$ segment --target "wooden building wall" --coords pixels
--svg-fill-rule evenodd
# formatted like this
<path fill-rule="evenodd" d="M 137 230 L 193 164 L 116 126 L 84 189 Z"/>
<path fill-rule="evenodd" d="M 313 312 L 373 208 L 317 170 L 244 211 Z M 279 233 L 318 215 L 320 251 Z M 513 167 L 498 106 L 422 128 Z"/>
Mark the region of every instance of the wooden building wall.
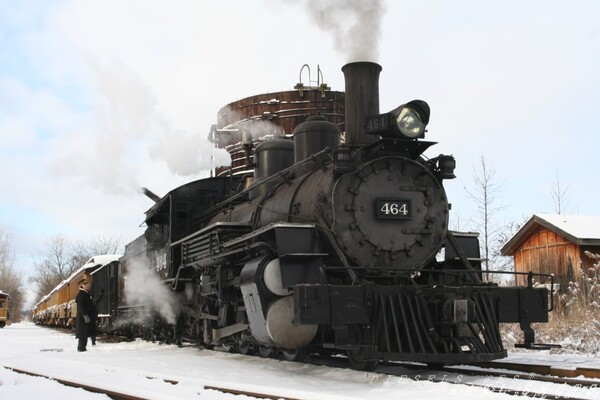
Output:
<path fill-rule="evenodd" d="M 560 283 L 564 289 L 569 281 L 578 277 L 578 270 L 582 260 L 579 246 L 567 240 L 563 237 L 548 229 L 540 227 L 515 251 L 514 257 L 515 265 L 515 271 L 520 272 L 538 272 L 550 274 L 554 274 L 556 278 L 555 283 Z M 527 279 L 519 277 L 518 284 L 525 284 Z"/>

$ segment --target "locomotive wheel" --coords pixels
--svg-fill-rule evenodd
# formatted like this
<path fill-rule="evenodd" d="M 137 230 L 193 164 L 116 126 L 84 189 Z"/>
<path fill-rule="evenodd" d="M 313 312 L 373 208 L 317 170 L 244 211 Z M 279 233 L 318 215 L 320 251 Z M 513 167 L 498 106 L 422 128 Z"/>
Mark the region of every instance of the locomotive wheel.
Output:
<path fill-rule="evenodd" d="M 243 341 L 239 343 L 238 348 L 239 352 L 244 355 L 250 355 L 254 353 L 252 346 L 249 341 Z"/>
<path fill-rule="evenodd" d="M 379 360 L 364 360 L 365 348 L 358 350 L 348 350 L 347 355 L 352 368 L 357 370 L 364 371 L 373 371 L 379 365 Z"/>
<path fill-rule="evenodd" d="M 268 358 L 271 356 L 272 352 L 272 348 L 268 346 L 260 345 L 258 351 L 259 349 L 259 355 L 264 358 Z"/>
<path fill-rule="evenodd" d="M 221 351 L 228 353 L 232 352 L 233 346 L 234 345 L 228 344 L 222 344 L 220 345 Z"/>
<path fill-rule="evenodd" d="M 308 354 L 307 350 L 301 349 L 291 350 L 287 350 L 283 349 L 285 350 L 281 350 L 282 355 L 285 360 L 290 361 L 303 361 L 307 358 Z"/>
<path fill-rule="evenodd" d="M 360 348 L 347 350 L 347 355 L 352 368 L 363 371 L 372 371 L 379 365 L 379 360 L 365 360 L 365 357 L 368 352 L 367 348 L 361 346 Z M 369 330 L 363 327 L 354 326 L 350 330 L 350 334 L 354 336 L 355 343 L 363 344 L 365 343 L 365 339 L 370 337 Z M 368 344 L 372 341 L 368 340 Z"/>

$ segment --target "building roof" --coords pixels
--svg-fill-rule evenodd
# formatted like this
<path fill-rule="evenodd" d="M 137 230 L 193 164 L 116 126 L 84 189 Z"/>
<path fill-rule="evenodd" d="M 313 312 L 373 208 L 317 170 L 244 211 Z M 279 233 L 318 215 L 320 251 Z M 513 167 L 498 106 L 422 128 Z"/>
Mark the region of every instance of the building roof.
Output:
<path fill-rule="evenodd" d="M 600 216 L 586 216 L 570 215 L 548 214 L 534 214 L 505 245 L 501 248 L 501 254 L 507 256 L 513 255 L 519 246 L 525 241 L 540 227 L 546 228 L 560 235 L 571 242 L 581 246 L 600 246 Z"/>

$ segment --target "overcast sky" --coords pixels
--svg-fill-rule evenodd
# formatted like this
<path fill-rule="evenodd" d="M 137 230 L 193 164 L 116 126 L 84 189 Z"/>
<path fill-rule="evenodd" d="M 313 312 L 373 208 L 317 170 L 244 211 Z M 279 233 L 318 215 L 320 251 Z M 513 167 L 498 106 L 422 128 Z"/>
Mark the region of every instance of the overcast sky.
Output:
<path fill-rule="evenodd" d="M 433 109 L 427 139 L 440 142 L 425 154 L 453 154 L 457 160 L 457 179 L 447 183 L 447 191 L 463 230 L 470 228 L 468 221 L 476 206 L 464 195 L 482 154 L 496 173 L 495 180 L 503 186 L 496 203 L 507 207 L 497 217 L 497 224 L 523 219 L 537 212 L 553 212 L 551 186 L 557 175 L 570 194 L 568 212 L 581 215 L 599 215 L 600 188 L 597 169 L 600 146 L 600 1 L 552 1 L 406 1 L 240 0 L 138 1 L 0 0 L 0 229 L 12 234 L 16 250 L 16 266 L 28 272 L 48 237 L 60 233 L 73 240 L 102 236 L 120 238 L 124 244 L 143 233 L 141 222 L 152 201 L 135 191 L 142 185 L 161 195 L 186 182 L 208 176 L 211 156 L 217 161 L 222 155 L 211 150 L 204 141 L 220 107 L 232 101 L 263 92 L 292 89 L 303 64 L 321 68 L 325 82 L 335 90 L 344 90 L 341 68 L 347 61 L 368 60 L 382 64 L 380 87 L 382 113 L 412 99 L 425 99 Z"/>

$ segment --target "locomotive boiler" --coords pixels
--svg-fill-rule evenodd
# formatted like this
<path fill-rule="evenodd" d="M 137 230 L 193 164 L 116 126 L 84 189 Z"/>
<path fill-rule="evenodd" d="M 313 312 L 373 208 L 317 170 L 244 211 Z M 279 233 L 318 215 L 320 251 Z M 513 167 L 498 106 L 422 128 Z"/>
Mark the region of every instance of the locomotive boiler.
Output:
<path fill-rule="evenodd" d="M 410 101 L 383 115 L 379 111 L 378 77 L 382 67 L 371 62 L 356 62 L 343 67 L 346 82 L 344 140 L 338 126 L 315 114 L 295 128 L 292 140 L 285 136 L 262 142 L 254 148 L 253 179 L 234 174 L 195 181 L 172 191 L 147 212 L 145 237 L 157 269 L 180 298 L 182 308 L 176 336 L 245 353 L 257 351 L 264 355 L 276 352 L 295 360 L 312 351 L 345 354 L 356 368 L 371 369 L 381 360 L 404 360 L 442 364 L 485 361 L 507 355 L 498 332 L 500 322 L 519 322 L 525 333 L 525 345 L 531 347 L 534 338 L 530 323 L 548 321 L 548 290 L 534 287 L 502 287 L 482 281 L 477 235 L 452 232 L 448 229 L 449 207 L 442 181 L 454 178 L 455 159 L 447 154 L 427 159 L 422 153 L 436 143 L 423 141 L 430 114 L 429 106 L 422 100 Z"/>

